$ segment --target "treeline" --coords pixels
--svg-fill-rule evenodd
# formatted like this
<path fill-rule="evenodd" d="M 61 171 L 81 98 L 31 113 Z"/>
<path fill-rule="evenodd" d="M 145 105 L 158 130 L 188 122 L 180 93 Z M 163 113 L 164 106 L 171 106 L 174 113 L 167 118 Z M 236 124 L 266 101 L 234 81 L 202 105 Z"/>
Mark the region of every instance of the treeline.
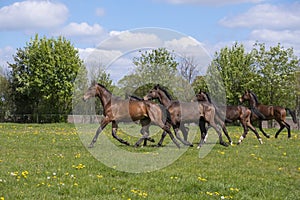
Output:
<path fill-rule="evenodd" d="M 285 106 L 299 111 L 300 97 L 299 84 L 300 80 L 299 71 L 299 59 L 295 56 L 292 48 L 286 49 L 279 44 L 274 47 L 267 48 L 264 44 L 256 43 L 251 51 L 247 51 L 243 45 L 236 43 L 231 47 L 225 47 L 216 52 L 206 74 L 199 75 L 200 68 L 208 66 L 199 66 L 192 57 L 178 58 L 175 53 L 164 48 L 145 51 L 141 51 L 139 56 L 135 57 L 132 61 L 135 68 L 132 73 L 125 76 L 118 82 L 117 86 L 112 84 L 109 73 L 99 68 L 96 72 L 92 73 L 93 77 L 88 77 L 86 68 L 83 62 L 79 57 L 78 50 L 66 39 L 62 37 L 54 38 L 41 38 L 37 35 L 22 48 L 17 49 L 13 63 L 8 63 L 10 69 L 6 75 L 0 75 L 0 121 L 11 121 L 30 122 L 66 122 L 68 114 L 101 114 L 100 103 L 82 103 L 82 96 L 89 84 L 89 80 L 95 80 L 105 85 L 115 94 L 124 98 L 128 95 L 135 95 L 141 97 L 146 94 L 153 85 L 158 83 L 167 88 L 172 94 L 173 98 L 189 101 L 200 89 L 210 92 L 212 97 L 225 99 L 226 104 L 239 104 L 238 100 L 245 89 L 250 89 L 258 95 L 262 103 Z"/>

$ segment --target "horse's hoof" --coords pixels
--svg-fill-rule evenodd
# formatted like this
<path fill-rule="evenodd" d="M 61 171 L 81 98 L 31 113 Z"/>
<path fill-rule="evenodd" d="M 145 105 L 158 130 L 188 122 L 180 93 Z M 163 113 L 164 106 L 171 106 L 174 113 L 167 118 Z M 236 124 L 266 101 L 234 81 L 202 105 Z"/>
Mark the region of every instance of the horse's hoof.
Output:
<path fill-rule="evenodd" d="M 197 149 L 200 149 L 201 147 L 202 146 L 197 146 Z"/>
<path fill-rule="evenodd" d="M 226 147 L 230 146 L 225 142 L 220 142 L 220 144 Z"/>
<path fill-rule="evenodd" d="M 159 144 L 159 143 L 155 146 L 158 147 L 162 147 L 162 144 Z"/>
<path fill-rule="evenodd" d="M 188 145 L 191 147 L 193 147 L 193 144 Z"/>
<path fill-rule="evenodd" d="M 128 146 L 130 146 L 130 143 L 126 142 L 124 144 Z"/>
<path fill-rule="evenodd" d="M 91 144 L 87 147 L 89 148 L 93 148 L 94 146 L 94 144 Z"/>
<path fill-rule="evenodd" d="M 267 138 L 271 138 L 270 137 L 269 133 L 268 135 L 266 135 Z M 277 138 L 277 136 L 274 137 Z"/>
<path fill-rule="evenodd" d="M 148 138 L 148 142 L 149 141 L 154 143 L 156 141 L 154 139 L 150 138 Z"/>
<path fill-rule="evenodd" d="M 230 140 L 230 145 L 233 146 L 233 142 L 231 141 Z"/>

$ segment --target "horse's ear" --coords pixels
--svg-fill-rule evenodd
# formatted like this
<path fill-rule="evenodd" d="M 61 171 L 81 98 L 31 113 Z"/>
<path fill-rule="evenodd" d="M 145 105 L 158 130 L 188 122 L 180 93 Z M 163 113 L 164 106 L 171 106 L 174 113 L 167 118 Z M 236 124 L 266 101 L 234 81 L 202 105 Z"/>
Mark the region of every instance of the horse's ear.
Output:
<path fill-rule="evenodd" d="M 154 89 L 158 89 L 160 86 L 161 85 L 157 84 L 154 86 Z"/>
<path fill-rule="evenodd" d="M 94 85 L 96 85 L 96 83 L 97 83 L 94 79 L 91 83 L 92 87 Z"/>

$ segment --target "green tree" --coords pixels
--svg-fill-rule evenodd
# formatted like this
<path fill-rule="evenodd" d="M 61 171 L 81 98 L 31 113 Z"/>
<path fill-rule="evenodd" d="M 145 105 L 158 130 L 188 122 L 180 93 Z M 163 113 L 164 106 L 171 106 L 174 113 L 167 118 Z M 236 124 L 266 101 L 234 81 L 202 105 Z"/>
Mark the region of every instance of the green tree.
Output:
<path fill-rule="evenodd" d="M 299 71 L 299 59 L 295 56 L 292 48 L 285 48 L 279 44 L 277 46 L 271 47 L 267 49 L 264 43 L 256 43 L 252 52 L 254 63 L 253 61 L 253 65 L 256 71 L 257 75 L 255 87 L 253 87 L 253 90 L 257 95 L 262 103 L 267 104 L 275 105 L 279 105 L 292 108 L 296 108 L 297 91 L 296 72 Z"/>
<path fill-rule="evenodd" d="M 222 80 L 225 89 L 226 93 L 227 104 L 238 104 L 239 98 L 242 92 L 246 89 L 250 87 L 256 76 L 253 70 L 253 62 L 251 53 L 247 53 L 243 45 L 236 43 L 230 48 L 226 47 L 221 49 L 220 52 L 216 52 L 214 58 L 208 71 L 211 76 L 211 78 L 207 80 L 208 85 L 209 84 L 213 83 L 217 80 Z M 217 76 L 216 72 L 220 75 L 221 79 L 215 79 L 215 76 Z M 221 83 L 215 84 L 220 86 Z"/>
<path fill-rule="evenodd" d="M 14 100 L 17 108 L 16 113 L 21 114 L 23 113 L 36 115 L 36 122 L 41 120 L 37 117 L 41 114 L 70 114 L 72 107 L 72 94 L 76 77 L 79 70 L 84 67 L 79 57 L 78 52 L 69 41 L 62 37 L 47 39 L 46 37 L 40 38 L 37 34 L 35 37 L 28 42 L 24 48 L 19 48 L 14 58 L 14 63 L 9 63 L 9 67 L 11 68 L 11 83 L 14 93 Z M 58 121 L 61 119 L 56 119 L 53 121 Z"/>
<path fill-rule="evenodd" d="M 187 81 L 179 74 L 177 68 L 179 64 L 175 56 L 176 55 L 164 48 L 160 48 L 147 51 L 141 52 L 141 56 L 133 57 L 133 63 L 136 67 L 133 73 L 126 76 L 117 83 L 123 88 L 124 94 L 133 94 L 142 97 L 152 88 L 154 84 L 159 84 L 169 89 L 168 91 L 173 94 L 174 98 L 185 99 L 192 95 L 187 91 L 192 91 L 191 87 Z"/>

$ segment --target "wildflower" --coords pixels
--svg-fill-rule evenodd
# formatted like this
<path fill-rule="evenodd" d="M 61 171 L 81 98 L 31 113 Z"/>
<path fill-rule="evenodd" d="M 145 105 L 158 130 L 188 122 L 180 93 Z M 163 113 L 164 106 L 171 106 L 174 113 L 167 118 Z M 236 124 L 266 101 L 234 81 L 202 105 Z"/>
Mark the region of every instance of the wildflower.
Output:
<path fill-rule="evenodd" d="M 298 167 L 298 171 L 300 171 L 300 167 Z"/>
<path fill-rule="evenodd" d="M 230 191 L 234 191 L 239 192 L 239 189 L 237 188 L 232 188 L 231 186 Z"/>
<path fill-rule="evenodd" d="M 103 178 L 103 175 L 98 174 L 97 177 L 99 179 Z"/>
<path fill-rule="evenodd" d="M 284 151 L 283 156 L 286 156 L 288 154 L 285 152 Z"/>
<path fill-rule="evenodd" d="M 23 170 L 22 175 L 26 180 L 28 174 L 30 173 L 28 171 L 24 171 Z"/>
<path fill-rule="evenodd" d="M 79 154 L 78 152 L 75 156 L 75 158 L 80 158 L 81 156 L 80 152 Z"/>
<path fill-rule="evenodd" d="M 207 190 L 206 194 L 212 196 L 214 194 L 212 192 L 208 192 Z"/>
<path fill-rule="evenodd" d="M 198 180 L 201 181 L 206 182 L 207 180 L 207 179 L 200 177 L 198 177 Z"/>
<path fill-rule="evenodd" d="M 85 168 L 85 165 L 80 163 L 81 164 L 76 165 L 78 166 L 72 165 L 72 167 L 77 169 L 77 170 Z"/>
<path fill-rule="evenodd" d="M 218 154 L 219 152 L 222 156 L 223 155 L 226 153 L 224 151 L 218 151 Z"/>
<path fill-rule="evenodd" d="M 5 198 L 4 197 L 0 197 L 0 200 L 5 200 Z"/>
<path fill-rule="evenodd" d="M 78 186 L 78 183 L 75 182 L 73 185 L 76 186 Z"/>

